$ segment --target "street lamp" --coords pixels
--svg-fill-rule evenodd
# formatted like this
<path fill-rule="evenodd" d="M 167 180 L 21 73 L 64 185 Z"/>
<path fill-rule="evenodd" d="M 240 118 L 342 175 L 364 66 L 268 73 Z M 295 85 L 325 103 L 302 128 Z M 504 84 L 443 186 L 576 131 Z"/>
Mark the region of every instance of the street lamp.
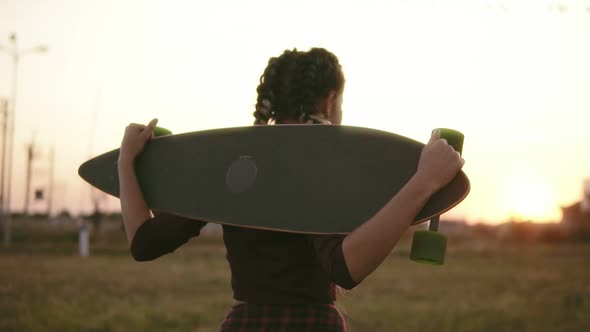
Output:
<path fill-rule="evenodd" d="M 13 32 L 9 37 L 11 47 L 5 47 L 0 44 L 0 51 L 7 52 L 12 59 L 13 63 L 12 91 L 11 106 L 4 111 L 8 113 L 3 117 L 9 124 L 3 132 L 3 142 L 9 143 L 9 153 L 2 152 L 3 157 L 1 161 L 2 165 L 2 170 L 0 176 L 0 212 L 4 217 L 4 242 L 5 246 L 9 246 L 11 241 L 11 233 L 12 219 L 10 207 L 11 192 L 12 164 L 14 140 L 16 107 L 18 74 L 18 65 L 21 58 L 26 55 L 30 54 L 47 52 L 48 48 L 46 45 L 41 45 L 31 48 L 20 50 L 18 44 L 17 35 Z M 7 141 L 7 130 L 10 133 Z M 6 191 L 4 184 L 6 178 Z M 3 144 L 3 150 L 7 144 Z"/>

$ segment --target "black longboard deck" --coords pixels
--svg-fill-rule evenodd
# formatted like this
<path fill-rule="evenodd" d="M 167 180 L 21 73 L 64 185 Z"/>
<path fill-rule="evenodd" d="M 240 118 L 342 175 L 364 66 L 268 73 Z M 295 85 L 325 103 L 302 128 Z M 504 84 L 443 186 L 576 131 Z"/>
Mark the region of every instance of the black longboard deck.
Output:
<path fill-rule="evenodd" d="M 359 127 L 330 125 L 271 125 L 217 129 L 159 137 L 148 142 L 142 154 L 137 158 L 135 167 L 138 180 L 148 206 L 153 209 L 208 222 L 289 232 L 322 234 L 327 233 L 348 233 L 373 216 L 399 191 L 415 172 L 424 144 L 392 133 Z M 119 197 L 119 184 L 116 164 L 120 150 L 116 149 L 92 159 L 79 166 L 79 175 L 90 184 L 111 195 Z M 448 185 L 433 196 L 415 219 L 414 224 L 428 220 L 449 210 L 462 201 L 469 193 L 470 184 L 466 175 L 461 171 Z"/>

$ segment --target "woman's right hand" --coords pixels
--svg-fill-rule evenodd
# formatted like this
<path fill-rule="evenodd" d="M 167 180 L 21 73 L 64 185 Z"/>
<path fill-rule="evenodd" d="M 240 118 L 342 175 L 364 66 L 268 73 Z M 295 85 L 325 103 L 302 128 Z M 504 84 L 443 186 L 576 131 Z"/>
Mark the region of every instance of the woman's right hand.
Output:
<path fill-rule="evenodd" d="M 452 146 L 448 144 L 446 140 L 440 138 L 440 132 L 437 128 L 433 133 L 429 141 L 422 150 L 417 172 L 416 175 L 421 181 L 433 194 L 450 182 L 461 169 L 465 162 L 461 155 Z"/>
<path fill-rule="evenodd" d="M 119 156 L 119 164 L 128 163 L 132 163 L 135 159 L 142 151 L 147 141 L 153 137 L 153 130 L 157 123 L 158 119 L 152 119 L 147 126 L 133 123 L 126 127 L 123 139 L 121 144 Z"/>

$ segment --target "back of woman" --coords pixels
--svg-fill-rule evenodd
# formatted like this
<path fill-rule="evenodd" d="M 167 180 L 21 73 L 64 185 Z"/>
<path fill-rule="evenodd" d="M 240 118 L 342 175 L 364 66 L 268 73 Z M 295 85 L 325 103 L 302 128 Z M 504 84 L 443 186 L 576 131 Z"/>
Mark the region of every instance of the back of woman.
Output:
<path fill-rule="evenodd" d="M 224 240 L 232 277 L 231 284 L 236 302 L 221 325 L 221 331 L 316 331 L 339 332 L 346 331 L 345 321 L 334 304 L 338 287 L 352 289 L 377 268 L 392 250 L 431 195 L 450 181 L 465 163 L 458 153 L 435 131 L 423 150 L 416 173 L 394 197 L 376 214 L 348 235 L 316 235 L 294 234 L 224 226 Z M 254 115 L 254 125 L 295 124 L 340 125 L 342 120 L 342 98 L 345 82 L 342 69 L 336 56 L 325 49 L 314 48 L 308 51 L 288 50 L 279 56 L 271 58 L 260 79 Z M 157 119 L 146 126 L 131 123 L 127 128 L 121 146 L 118 165 L 122 214 L 131 251 L 136 260 L 151 260 L 174 250 L 199 234 L 201 229 L 207 223 L 152 211 L 148 208 L 136 178 L 133 162 L 151 136 Z M 307 209 L 293 200 L 293 207 L 300 209 Z"/>

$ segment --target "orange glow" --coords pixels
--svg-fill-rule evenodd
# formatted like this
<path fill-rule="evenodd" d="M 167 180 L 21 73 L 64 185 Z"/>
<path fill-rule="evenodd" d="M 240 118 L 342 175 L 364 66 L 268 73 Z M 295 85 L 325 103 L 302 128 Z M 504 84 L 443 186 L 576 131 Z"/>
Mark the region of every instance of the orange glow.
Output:
<path fill-rule="evenodd" d="M 508 187 L 506 196 L 508 200 L 507 207 L 510 212 L 512 218 L 523 221 L 543 222 L 556 221 L 559 217 L 554 190 L 540 176 L 533 174 L 518 174 L 520 175 L 511 177 Z"/>

